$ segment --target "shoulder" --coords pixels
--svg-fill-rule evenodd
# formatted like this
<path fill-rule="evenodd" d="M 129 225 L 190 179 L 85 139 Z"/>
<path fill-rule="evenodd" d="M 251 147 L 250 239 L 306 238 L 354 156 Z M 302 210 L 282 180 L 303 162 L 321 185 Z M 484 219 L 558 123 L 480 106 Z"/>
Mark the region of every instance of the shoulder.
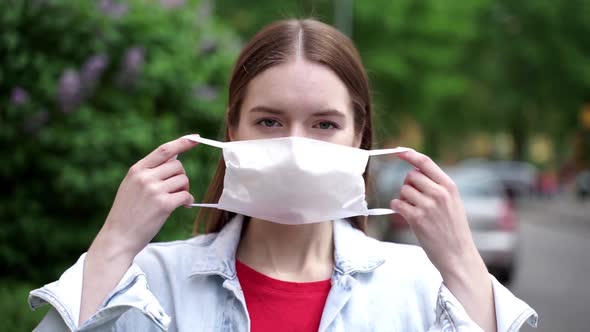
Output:
<path fill-rule="evenodd" d="M 389 328 L 393 325 L 392 330 L 427 330 L 435 318 L 435 310 L 437 303 L 437 299 L 442 280 L 439 273 L 430 261 L 422 248 L 418 246 L 384 242 L 368 238 L 366 243 L 370 250 L 378 252 L 382 259 L 381 264 L 371 272 L 359 274 L 355 277 L 360 284 L 359 291 L 360 302 L 369 305 L 373 314 L 371 319 L 376 326 Z M 382 313 L 392 313 L 386 316 Z"/>
<path fill-rule="evenodd" d="M 358 272 L 362 275 L 364 274 L 374 281 L 384 281 L 392 286 L 394 281 L 398 284 L 415 283 L 431 283 L 440 284 L 440 275 L 422 248 L 418 246 L 379 241 L 354 228 L 345 221 L 339 220 L 334 225 L 334 237 L 336 265 L 343 273 Z"/>
<path fill-rule="evenodd" d="M 142 250 L 136 257 L 134 261 L 148 276 L 155 273 L 162 272 L 176 274 L 188 274 L 192 263 L 196 257 L 201 257 L 208 251 L 210 246 L 217 237 L 217 233 L 210 233 L 212 234 L 199 235 L 189 239 L 165 242 L 161 242 L 151 243 Z"/>
<path fill-rule="evenodd" d="M 220 232 L 201 235 L 185 240 L 157 243 L 150 244 L 136 256 L 135 263 L 144 271 L 148 278 L 160 278 L 165 281 L 185 279 L 196 274 L 207 275 L 215 274 L 227 276 L 232 275 L 231 263 L 234 259 L 241 232 L 242 222 L 241 217 L 234 219 L 223 227 Z"/>
<path fill-rule="evenodd" d="M 397 327 L 390 329 L 410 330 L 426 330 L 434 320 L 435 310 L 438 295 L 442 280 L 440 274 L 430 261 L 424 250 L 417 246 L 383 242 L 365 236 L 358 238 L 356 249 L 366 260 L 378 261 L 378 265 L 372 265 L 373 269 L 352 275 L 358 286 L 355 299 L 359 309 L 365 307 L 372 308 L 368 311 L 374 314 L 371 319 L 377 326 L 390 327 L 392 323 Z M 383 315 L 384 311 L 393 315 Z"/>
<path fill-rule="evenodd" d="M 379 241 L 374 239 L 369 239 L 373 250 L 378 251 L 383 258 L 383 264 L 375 269 L 373 279 L 379 283 L 382 283 L 386 289 L 390 288 L 398 290 L 400 288 L 410 289 L 415 293 L 421 293 L 429 297 L 438 293 L 442 280 L 440 273 L 432 263 L 423 249 L 418 246 Z"/>
<path fill-rule="evenodd" d="M 420 246 L 388 242 L 373 240 L 376 249 L 383 253 L 385 260 L 384 264 L 386 268 L 390 268 L 394 267 L 398 270 L 404 270 L 408 272 L 416 272 L 432 269 L 436 270 L 432 264 L 424 250 Z"/>

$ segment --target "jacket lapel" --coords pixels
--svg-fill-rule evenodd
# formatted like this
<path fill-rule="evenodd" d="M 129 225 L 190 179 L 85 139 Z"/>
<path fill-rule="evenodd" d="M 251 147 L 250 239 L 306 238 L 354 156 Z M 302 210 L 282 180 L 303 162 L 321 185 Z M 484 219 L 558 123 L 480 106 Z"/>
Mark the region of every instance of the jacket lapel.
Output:
<path fill-rule="evenodd" d="M 378 241 L 368 237 L 362 232 L 354 228 L 347 220 L 338 220 L 334 222 L 334 241 L 335 269 L 332 281 L 332 286 L 325 305 L 321 320 L 319 331 L 339 330 L 338 320 L 343 309 L 352 297 L 357 286 L 358 288 L 358 281 L 355 276 L 360 273 L 370 273 L 385 262 L 385 257 L 381 254 L 377 248 Z"/>

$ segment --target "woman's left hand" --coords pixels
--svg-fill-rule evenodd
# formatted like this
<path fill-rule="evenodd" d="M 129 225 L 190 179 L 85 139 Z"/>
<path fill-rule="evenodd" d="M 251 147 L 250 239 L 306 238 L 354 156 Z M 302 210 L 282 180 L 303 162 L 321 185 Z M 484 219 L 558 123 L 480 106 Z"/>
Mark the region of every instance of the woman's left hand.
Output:
<path fill-rule="evenodd" d="M 428 157 L 415 151 L 409 151 L 397 155 L 403 160 L 413 165 L 416 169 L 409 173 L 401 189 L 400 199 L 394 199 L 391 203 L 391 207 L 398 212 L 409 224 L 429 258 L 441 274 L 446 285 L 462 304 L 471 318 L 486 331 L 497 331 L 496 318 L 492 285 L 487 269 L 474 243 L 469 227 L 464 207 L 455 183 Z"/>
<path fill-rule="evenodd" d="M 399 158 L 413 165 L 415 169 L 409 172 L 401 189 L 400 198 L 391 202 L 392 209 L 398 212 L 408 223 L 414 232 L 418 240 L 432 262 L 441 273 L 444 279 L 456 277 L 463 277 L 475 268 L 480 269 L 485 267 L 473 241 L 463 204 L 454 181 L 438 166 L 427 156 L 415 151 L 408 151 L 398 155 Z M 461 272 L 461 276 L 456 275 Z"/>

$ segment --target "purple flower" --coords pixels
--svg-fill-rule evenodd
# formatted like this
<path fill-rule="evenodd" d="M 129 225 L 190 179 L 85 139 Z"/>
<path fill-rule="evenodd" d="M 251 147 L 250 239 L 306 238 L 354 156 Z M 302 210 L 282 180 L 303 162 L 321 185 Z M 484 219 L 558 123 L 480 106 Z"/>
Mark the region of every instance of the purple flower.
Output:
<path fill-rule="evenodd" d="M 63 112 L 68 113 L 74 110 L 82 101 L 82 89 L 80 76 L 77 71 L 72 69 L 67 69 L 62 75 L 60 79 L 57 100 L 60 107 Z"/>
<path fill-rule="evenodd" d="M 193 93 L 196 98 L 200 100 L 207 101 L 211 101 L 215 99 L 219 96 L 219 89 L 215 87 L 208 85 L 198 85 L 193 88 Z"/>
<path fill-rule="evenodd" d="M 185 5 L 186 0 L 160 0 L 161 5 L 167 8 L 172 8 L 179 7 Z"/>
<path fill-rule="evenodd" d="M 129 48 L 126 52 L 124 56 L 121 70 L 118 75 L 117 81 L 124 86 L 129 86 L 133 85 L 138 78 L 145 61 L 145 57 L 144 48 L 137 46 Z"/>
<path fill-rule="evenodd" d="M 144 51 L 142 47 L 132 47 L 126 51 L 124 58 L 124 65 L 126 71 L 131 72 L 138 73 L 140 70 L 144 62 Z"/>
<path fill-rule="evenodd" d="M 107 56 L 103 54 L 99 54 L 91 57 L 87 60 L 82 69 L 81 75 L 81 79 L 83 94 L 87 96 L 91 95 L 96 87 L 103 73 L 108 66 L 109 60 Z"/>
<path fill-rule="evenodd" d="M 12 89 L 11 98 L 11 103 L 16 106 L 19 106 L 24 104 L 29 100 L 29 96 L 28 92 L 24 89 L 20 87 L 16 87 Z"/>
<path fill-rule="evenodd" d="M 97 3 L 100 11 L 101 11 L 106 15 L 113 18 L 120 18 L 126 14 L 128 10 L 128 5 L 119 1 L 113 0 L 101 0 Z"/>
<path fill-rule="evenodd" d="M 38 131 L 41 127 L 47 123 L 49 119 L 49 113 L 44 109 L 35 114 L 31 117 L 27 119 L 24 125 L 24 128 L 26 132 L 31 133 Z"/>

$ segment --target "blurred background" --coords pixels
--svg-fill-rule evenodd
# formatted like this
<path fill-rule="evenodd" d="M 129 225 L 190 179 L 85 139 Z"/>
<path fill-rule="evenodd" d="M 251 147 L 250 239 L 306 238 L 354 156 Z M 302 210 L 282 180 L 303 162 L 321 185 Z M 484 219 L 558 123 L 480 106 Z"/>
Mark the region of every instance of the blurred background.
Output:
<path fill-rule="evenodd" d="M 194 132 L 210 138 L 221 138 L 230 69 L 243 43 L 265 24 L 281 18 L 313 16 L 338 27 L 355 41 L 371 78 L 375 105 L 376 147 L 408 146 L 431 155 L 456 181 L 463 196 L 476 243 L 491 272 L 540 313 L 540 331 L 586 331 L 590 323 L 587 306 L 590 300 L 590 158 L 590 0 L 474 0 L 466 2 L 446 0 L 309 0 L 305 1 L 169 0 L 0 0 L 0 143 L 3 149 L 0 165 L 0 310 L 4 331 L 26 331 L 32 329 L 47 310 L 30 312 L 26 302 L 28 291 L 56 279 L 87 248 L 105 219 L 119 184 L 132 164 L 163 142 Z M 388 157 L 372 158 L 371 204 L 384 207 L 398 192 L 409 166 Z M 203 147 L 181 156 L 191 180 L 191 190 L 197 199 L 202 196 L 220 153 Z M 371 219 L 371 235 L 387 241 L 414 243 L 415 239 L 404 223 L 389 216 Z M 189 237 L 197 210 L 181 209 L 175 212 L 155 240 L 162 241 Z"/>

